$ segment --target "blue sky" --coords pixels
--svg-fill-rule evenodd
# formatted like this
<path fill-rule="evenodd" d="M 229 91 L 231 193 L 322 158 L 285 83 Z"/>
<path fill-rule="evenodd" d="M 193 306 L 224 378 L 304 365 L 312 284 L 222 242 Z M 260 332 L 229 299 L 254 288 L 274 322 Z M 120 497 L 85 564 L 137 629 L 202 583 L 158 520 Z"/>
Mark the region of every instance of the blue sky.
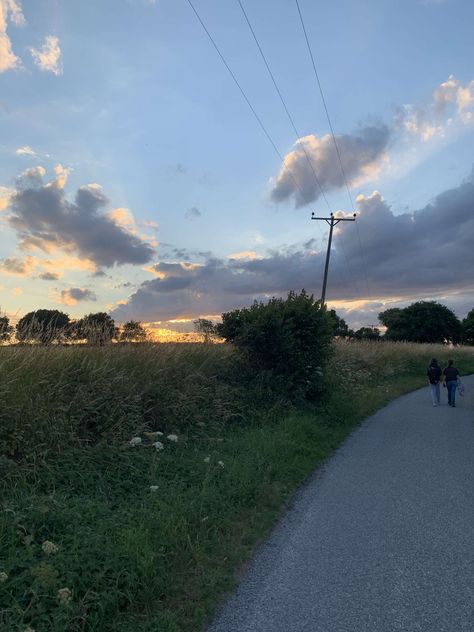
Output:
<path fill-rule="evenodd" d="M 187 0 L 105 0 L 74 3 L 57 0 L 0 0 L 0 57 L 1 107 L 0 182 L 3 205 L 0 241 L 2 309 L 17 315 L 38 307 L 62 308 L 72 316 L 107 309 L 120 321 L 131 317 L 161 324 L 211 315 L 302 286 L 319 295 L 325 242 L 323 227 L 309 220 L 311 212 L 352 211 L 335 156 L 294 0 L 242 0 L 302 138 L 298 145 L 236 0 L 193 0 L 195 6 L 288 164 L 285 170 L 199 24 Z M 371 323 L 385 305 L 404 304 L 418 297 L 442 300 L 462 315 L 474 305 L 472 282 L 456 271 L 470 266 L 468 243 L 463 251 L 463 240 L 473 228 L 468 210 L 474 208 L 469 178 L 474 164 L 474 47 L 473 40 L 474 6 L 469 0 L 347 0 L 336 3 L 299 0 L 333 125 L 359 216 L 359 233 L 349 223 L 335 239 L 329 298 L 353 324 Z M 402 239 L 395 229 L 414 215 L 423 220 L 414 236 L 406 235 L 389 259 L 377 244 Z M 314 189 L 303 146 L 321 177 L 329 208 Z M 441 266 L 449 259 L 452 279 L 425 270 L 427 253 Z M 296 179 L 308 203 L 291 189 Z M 82 202 L 73 204 L 77 190 L 85 191 Z M 453 217 L 463 217 L 459 235 Z M 451 195 L 436 202 L 436 196 L 451 191 Z"/>

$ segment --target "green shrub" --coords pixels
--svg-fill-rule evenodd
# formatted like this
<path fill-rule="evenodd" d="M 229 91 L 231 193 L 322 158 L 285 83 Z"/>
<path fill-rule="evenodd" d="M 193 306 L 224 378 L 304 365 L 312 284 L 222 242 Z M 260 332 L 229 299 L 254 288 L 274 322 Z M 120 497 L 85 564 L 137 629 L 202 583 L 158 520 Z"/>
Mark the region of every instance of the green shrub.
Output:
<path fill-rule="evenodd" d="M 303 290 L 300 294 L 289 292 L 287 299 L 273 298 L 266 303 L 255 301 L 251 307 L 222 314 L 222 324 L 217 326 L 218 334 L 228 341 L 234 344 L 244 357 L 252 371 L 262 379 L 273 380 L 277 389 L 284 388 L 294 396 L 304 396 L 312 399 L 318 391 L 321 382 L 322 370 L 329 357 L 332 334 L 332 325 L 326 309 Z"/>

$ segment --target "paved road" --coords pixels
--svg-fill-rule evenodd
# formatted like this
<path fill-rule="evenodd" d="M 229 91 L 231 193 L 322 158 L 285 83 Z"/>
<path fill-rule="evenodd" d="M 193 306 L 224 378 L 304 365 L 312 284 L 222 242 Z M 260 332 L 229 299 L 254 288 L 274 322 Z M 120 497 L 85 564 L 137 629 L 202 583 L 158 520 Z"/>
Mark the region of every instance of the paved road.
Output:
<path fill-rule="evenodd" d="M 298 494 L 291 510 L 278 525 L 252 562 L 239 587 L 210 627 L 211 632 L 474 632 L 474 377 L 465 378 L 466 395 L 455 410 L 447 406 L 444 392 L 444 406 L 432 408 L 427 387 L 400 398 L 364 422 Z"/>

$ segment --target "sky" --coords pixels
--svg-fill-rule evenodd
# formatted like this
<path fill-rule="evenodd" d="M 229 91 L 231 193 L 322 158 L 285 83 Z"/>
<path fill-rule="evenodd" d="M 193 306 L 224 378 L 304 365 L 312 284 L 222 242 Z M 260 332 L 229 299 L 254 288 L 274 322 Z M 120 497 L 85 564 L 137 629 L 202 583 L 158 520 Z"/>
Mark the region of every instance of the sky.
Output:
<path fill-rule="evenodd" d="M 298 0 L 331 124 L 327 118 L 295 0 L 161 0 L 0 0 L 0 308 L 13 319 L 37 308 L 61 309 L 76 318 L 91 312 L 108 311 L 117 322 L 138 319 L 157 331 L 168 329 L 187 331 L 196 317 L 217 318 L 223 312 L 303 288 L 319 298 L 329 229 L 325 222 L 312 221 L 310 216 L 357 215 L 356 223 L 340 222 L 334 234 L 327 298 L 351 326 L 376 325 L 378 312 L 422 299 L 441 301 L 462 317 L 474 306 L 474 64 L 474 4 L 469 0 L 320 0 Z M 283 98 L 283 106 L 250 29 L 243 8 Z M 226 62 L 227 68 L 196 15 L 196 11 Z"/>

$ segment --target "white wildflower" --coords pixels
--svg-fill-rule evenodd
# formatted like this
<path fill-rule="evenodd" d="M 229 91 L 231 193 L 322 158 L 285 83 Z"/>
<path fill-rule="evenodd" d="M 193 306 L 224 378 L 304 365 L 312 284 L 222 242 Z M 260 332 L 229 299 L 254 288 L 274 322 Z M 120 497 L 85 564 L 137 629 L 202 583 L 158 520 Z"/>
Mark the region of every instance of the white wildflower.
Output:
<path fill-rule="evenodd" d="M 202 518 L 201 522 L 205 522 L 208 521 L 209 517 L 210 516 L 204 516 L 206 517 Z"/>
<path fill-rule="evenodd" d="M 60 603 L 65 604 L 69 603 L 72 597 L 72 594 L 70 589 L 66 587 L 65 588 L 59 589 L 57 595 L 58 599 Z"/>
<path fill-rule="evenodd" d="M 153 442 L 153 446 L 157 449 L 155 450 L 160 451 L 164 449 L 164 444 L 158 441 L 154 443 Z"/>
<path fill-rule="evenodd" d="M 177 443 L 178 441 L 178 436 L 175 434 L 169 434 L 167 437 L 168 440 Z"/>
<path fill-rule="evenodd" d="M 0 572 L 0 584 L 4 583 L 6 582 L 8 578 L 8 574 L 5 572 Z"/>
<path fill-rule="evenodd" d="M 50 541 L 47 540 L 43 542 L 42 546 L 42 550 L 47 554 L 53 554 L 57 552 L 59 548 L 57 545 Z"/>
<path fill-rule="evenodd" d="M 210 463 L 210 456 L 208 456 L 204 458 L 204 462 L 206 463 Z"/>
<path fill-rule="evenodd" d="M 150 491 L 154 493 L 155 491 L 156 493 L 159 487 L 158 485 L 151 485 L 150 487 Z"/>
<path fill-rule="evenodd" d="M 131 446 L 135 446 L 141 444 L 142 440 L 140 436 L 139 438 L 138 436 L 132 438 L 129 443 Z"/>
<path fill-rule="evenodd" d="M 219 462 L 218 460 L 218 465 L 223 468 L 224 468 L 224 462 L 220 460 Z"/>
<path fill-rule="evenodd" d="M 35 632 L 35 631 L 32 627 L 28 626 L 29 627 L 25 628 L 23 632 Z"/>

